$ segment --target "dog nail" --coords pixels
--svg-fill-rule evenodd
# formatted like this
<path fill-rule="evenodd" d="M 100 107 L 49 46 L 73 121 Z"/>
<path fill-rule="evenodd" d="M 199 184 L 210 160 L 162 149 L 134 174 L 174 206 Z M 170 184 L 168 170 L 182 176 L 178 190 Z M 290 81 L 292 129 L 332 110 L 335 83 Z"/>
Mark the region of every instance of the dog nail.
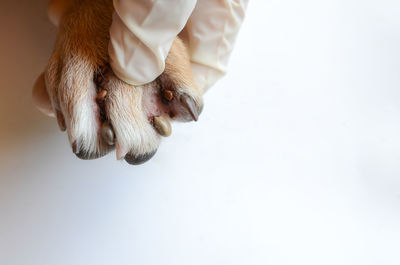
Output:
<path fill-rule="evenodd" d="M 77 144 L 75 140 L 72 145 L 72 149 L 74 154 L 78 154 L 79 152 L 77 149 Z"/>
<path fill-rule="evenodd" d="M 116 156 L 117 160 L 121 160 L 125 157 L 129 150 L 130 149 L 126 149 L 128 148 L 122 146 L 117 143 L 116 146 Z"/>
<path fill-rule="evenodd" d="M 108 90 L 101 90 L 98 94 L 96 98 L 97 101 L 100 102 L 104 100 L 108 92 L 106 91 Z"/>
<path fill-rule="evenodd" d="M 199 116 L 199 112 L 196 105 L 195 101 L 192 98 L 185 94 L 184 94 L 180 96 L 180 101 L 189 113 L 195 122 L 196 121 L 197 121 Z"/>
<path fill-rule="evenodd" d="M 65 120 L 62 114 L 59 110 L 55 111 L 57 112 L 57 116 L 56 114 L 58 124 L 61 131 L 65 131 L 66 129 L 66 125 Z"/>
<path fill-rule="evenodd" d="M 169 102 L 170 100 L 171 102 L 174 96 L 172 91 L 170 90 L 166 89 L 162 91 L 163 98 Z"/>
<path fill-rule="evenodd" d="M 107 153 L 99 153 L 93 152 L 95 153 L 89 153 L 84 151 L 80 151 L 74 154 L 80 159 L 85 160 L 90 160 L 97 159 L 104 156 Z"/>
<path fill-rule="evenodd" d="M 152 152 L 140 155 L 127 154 L 125 157 L 125 161 L 131 165 L 140 165 L 148 161 L 149 160 L 156 154 L 157 150 L 152 151 Z"/>
<path fill-rule="evenodd" d="M 171 135 L 171 127 L 170 122 L 165 118 L 160 116 L 158 117 L 154 117 L 153 120 L 153 125 L 157 132 L 162 136 L 167 137 Z"/>
<path fill-rule="evenodd" d="M 115 136 L 113 130 L 108 122 L 104 122 L 102 125 L 101 130 L 101 134 L 102 138 L 108 145 L 113 146 L 115 142 Z"/>

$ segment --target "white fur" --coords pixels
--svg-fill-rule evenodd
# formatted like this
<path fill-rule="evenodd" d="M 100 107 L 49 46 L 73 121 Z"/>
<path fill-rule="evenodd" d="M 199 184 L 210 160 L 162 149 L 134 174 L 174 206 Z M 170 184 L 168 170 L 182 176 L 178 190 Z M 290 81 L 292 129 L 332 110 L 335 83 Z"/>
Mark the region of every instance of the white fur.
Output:
<path fill-rule="evenodd" d="M 107 112 L 111 121 L 117 140 L 117 159 L 120 159 L 128 153 L 139 155 L 146 154 L 155 150 L 156 150 L 160 142 L 161 138 L 156 132 L 148 119 L 148 116 L 146 110 L 143 106 L 143 99 L 145 87 L 134 87 L 120 81 L 113 77 L 108 83 L 109 93 L 107 97 L 106 106 Z"/>
<path fill-rule="evenodd" d="M 76 103 L 73 108 L 72 116 L 67 118 L 68 135 L 71 144 L 76 141 L 77 145 L 77 150 L 80 150 L 86 153 L 94 153 L 98 154 L 101 153 L 98 136 L 98 132 L 100 124 L 97 113 L 98 113 L 98 107 L 95 102 L 96 93 L 95 86 L 92 82 L 89 85 L 88 90 Z"/>

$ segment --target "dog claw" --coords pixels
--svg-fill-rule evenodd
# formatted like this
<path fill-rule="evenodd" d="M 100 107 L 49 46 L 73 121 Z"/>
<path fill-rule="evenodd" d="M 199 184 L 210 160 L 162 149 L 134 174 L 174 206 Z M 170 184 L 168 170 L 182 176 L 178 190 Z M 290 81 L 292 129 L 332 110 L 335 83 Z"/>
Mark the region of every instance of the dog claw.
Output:
<path fill-rule="evenodd" d="M 81 151 L 80 151 L 74 155 L 78 156 L 77 157 L 83 160 L 92 160 L 100 158 L 104 156 L 106 154 L 104 153 L 105 154 L 92 153 L 88 153 Z"/>
<path fill-rule="evenodd" d="M 125 158 L 126 155 L 129 151 L 126 147 L 122 146 L 121 145 L 117 143 L 116 146 L 116 158 L 117 160 L 121 160 Z"/>
<path fill-rule="evenodd" d="M 200 114 L 200 112 L 197 107 L 195 101 L 191 97 L 186 94 L 184 94 L 180 96 L 180 101 L 185 109 L 187 110 L 194 121 L 197 121 Z"/>
<path fill-rule="evenodd" d="M 111 126 L 108 122 L 104 122 L 101 127 L 100 133 L 101 133 L 102 138 L 109 146 L 113 146 L 115 142 L 115 137 L 114 132 Z"/>
<path fill-rule="evenodd" d="M 75 155 L 79 158 L 83 160 L 91 160 L 99 158 L 105 155 L 107 153 L 88 153 L 84 151 L 80 150 L 79 144 L 75 141 L 74 141 L 72 145 L 72 150 Z"/>
<path fill-rule="evenodd" d="M 77 144 L 75 140 L 72 145 L 72 150 L 74 154 L 78 154 L 79 152 L 77 150 Z"/>
<path fill-rule="evenodd" d="M 162 136 L 167 137 L 171 135 L 171 125 L 169 121 L 165 118 L 160 116 L 158 117 L 154 117 L 153 120 L 153 125 L 157 132 Z"/>
<path fill-rule="evenodd" d="M 66 125 L 65 120 L 62 113 L 58 110 L 56 112 L 56 116 L 59 127 L 61 131 L 66 131 Z"/>
<path fill-rule="evenodd" d="M 125 157 L 125 161 L 131 165 L 140 165 L 146 162 L 152 158 L 155 154 L 158 151 L 156 150 L 155 150 L 152 152 L 140 155 L 127 154 Z"/>

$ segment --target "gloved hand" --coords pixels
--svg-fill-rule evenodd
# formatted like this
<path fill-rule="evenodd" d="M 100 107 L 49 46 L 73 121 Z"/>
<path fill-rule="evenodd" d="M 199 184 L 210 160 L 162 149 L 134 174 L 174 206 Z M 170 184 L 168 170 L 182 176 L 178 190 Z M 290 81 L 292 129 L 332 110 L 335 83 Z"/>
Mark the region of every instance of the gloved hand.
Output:
<path fill-rule="evenodd" d="M 235 39 L 243 19 L 248 0 L 171 0 L 167 1 L 159 0 L 114 0 L 115 13 L 110 31 L 110 39 L 109 52 L 111 60 L 110 64 L 115 74 L 122 80 L 133 85 L 140 85 L 153 81 L 164 71 L 165 61 L 174 38 L 183 30 L 181 35 L 188 44 L 194 77 L 200 89 L 206 90 L 225 74 L 229 56 L 232 50 Z"/>
<path fill-rule="evenodd" d="M 166 58 L 175 37 L 181 32 L 181 36 L 188 45 L 189 55 L 191 59 L 191 67 L 197 87 L 205 91 L 226 73 L 227 63 L 237 34 L 243 20 L 248 0 L 170 0 L 166 1 L 160 0 L 114 0 L 115 13 L 110 31 L 110 42 L 109 46 L 110 64 L 116 76 L 127 83 L 134 85 L 140 85 L 153 81 L 164 71 Z M 48 7 L 49 19 L 56 25 L 72 0 L 51 0 Z M 45 89 L 39 85 L 43 83 L 40 77 L 33 92 L 35 104 L 41 109 L 50 109 L 49 102 L 43 97 Z"/>
<path fill-rule="evenodd" d="M 55 49 L 46 69 L 46 78 L 42 74 L 35 85 L 34 99 L 42 111 L 50 115 L 56 115 L 61 130 L 67 130 L 72 149 L 77 156 L 84 159 L 97 158 L 109 152 L 116 145 L 118 159 L 125 157 L 129 163 L 134 164 L 148 160 L 156 151 L 160 141 L 160 136 L 168 135 L 165 124 L 161 125 L 160 118 L 165 118 L 164 123 L 171 119 L 185 121 L 197 120 L 202 108 L 202 91 L 210 85 L 225 72 L 226 64 L 239 26 L 243 19 L 246 2 L 237 3 L 226 0 L 200 0 L 196 1 L 170 0 L 167 4 L 175 3 L 179 8 L 168 10 L 164 2 L 153 0 L 121 0 L 114 3 L 109 0 L 53 0 L 49 8 L 52 21 L 61 25 Z M 127 83 L 122 82 L 109 71 L 107 77 L 105 71 L 109 68 L 107 62 L 112 64 L 115 74 Z M 159 82 L 146 86 L 139 86 L 154 80 L 162 72 Z M 190 74 L 192 67 L 198 84 Z M 82 35 L 89 37 L 85 42 L 80 41 Z M 112 128 L 106 121 L 112 121 Z M 107 129 L 104 136 L 103 127 Z M 141 100 L 142 96 L 149 101 Z M 115 9 L 114 19 L 111 17 Z M 181 40 L 186 40 L 186 46 Z M 107 45 L 110 51 L 107 55 Z M 109 46 L 106 42 L 110 38 Z"/>

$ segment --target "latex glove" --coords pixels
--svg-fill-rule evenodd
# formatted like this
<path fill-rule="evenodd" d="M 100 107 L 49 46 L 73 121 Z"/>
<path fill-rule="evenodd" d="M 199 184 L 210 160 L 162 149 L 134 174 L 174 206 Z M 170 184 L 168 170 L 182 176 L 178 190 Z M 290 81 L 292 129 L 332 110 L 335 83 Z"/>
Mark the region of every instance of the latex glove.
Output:
<path fill-rule="evenodd" d="M 197 4 L 186 26 L 185 30 L 188 37 L 189 51 L 192 64 L 192 71 L 197 85 L 204 91 L 210 87 L 226 73 L 229 58 L 233 48 L 236 38 L 245 15 L 245 11 L 249 0 L 198 0 Z"/>
<path fill-rule="evenodd" d="M 194 77 L 199 88 L 206 90 L 226 73 L 226 69 L 229 56 L 232 50 L 235 39 L 243 20 L 245 11 L 248 1 L 244 0 L 120 0 L 114 0 L 114 6 L 116 11 L 110 31 L 110 39 L 109 52 L 114 73 L 122 80 L 133 85 L 139 85 L 151 82 L 163 72 L 165 67 L 165 60 L 174 39 L 186 24 L 185 32 L 188 44 Z"/>
<path fill-rule="evenodd" d="M 113 72 L 122 80 L 133 85 L 140 85 L 153 81 L 164 71 L 166 58 L 174 38 L 184 29 L 183 35 L 188 45 L 194 77 L 198 86 L 203 90 L 207 89 L 226 73 L 228 60 L 232 50 L 239 29 L 243 21 L 248 0 L 114 0 L 115 13 L 110 31 L 110 40 L 109 51 Z M 49 16 L 52 22 L 57 25 L 62 14 L 71 0 L 51 0 L 49 7 Z"/>
<path fill-rule="evenodd" d="M 155 79 L 164 71 L 165 65 L 165 60 L 171 47 L 173 41 L 178 34 L 184 27 L 196 4 L 196 0 L 114 0 L 115 13 L 113 17 L 113 22 L 110 29 L 110 43 L 109 48 L 110 64 L 115 74 L 122 80 L 133 85 L 140 85 L 151 82 Z"/>

